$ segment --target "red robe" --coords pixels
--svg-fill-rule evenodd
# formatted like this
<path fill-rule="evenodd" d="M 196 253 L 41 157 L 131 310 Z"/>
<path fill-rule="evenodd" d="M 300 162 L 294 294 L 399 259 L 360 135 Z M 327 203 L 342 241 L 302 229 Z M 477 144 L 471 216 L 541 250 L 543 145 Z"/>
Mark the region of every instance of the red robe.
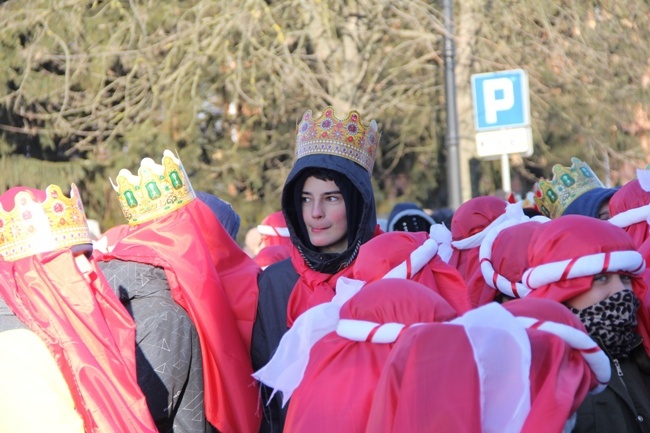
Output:
<path fill-rule="evenodd" d="M 165 270 L 173 299 L 187 311 L 198 332 L 203 356 L 206 418 L 223 433 L 238 433 L 257 432 L 261 421 L 257 386 L 251 376 L 253 372 L 250 357 L 250 343 L 257 302 L 257 279 L 260 269 L 226 232 L 208 207 L 198 200 L 194 200 L 182 208 L 161 218 L 133 227 L 122 226 L 109 235 L 109 241 L 117 242 L 110 251 L 99 255 L 98 260 L 116 259 L 149 264 Z"/>

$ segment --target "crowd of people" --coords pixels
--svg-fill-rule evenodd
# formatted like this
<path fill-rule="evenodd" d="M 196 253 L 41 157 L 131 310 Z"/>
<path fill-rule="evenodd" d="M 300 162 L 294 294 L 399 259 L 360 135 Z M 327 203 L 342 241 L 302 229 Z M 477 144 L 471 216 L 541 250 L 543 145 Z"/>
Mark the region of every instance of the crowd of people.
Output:
<path fill-rule="evenodd" d="M 398 204 L 385 221 L 377 217 L 371 177 L 381 135 L 376 121 L 364 123 L 358 111 L 338 115 L 330 106 L 319 112 L 306 111 L 297 126 L 294 163 L 283 187 L 280 207 L 257 225 L 255 247 L 247 251 L 236 242 L 241 220 L 233 207 L 214 195 L 194 190 L 178 155 L 166 149 L 159 163 L 148 157 L 141 160 L 136 175 L 125 167 L 111 180 L 126 221 L 107 230 L 98 240 L 91 237 L 79 190 L 73 184 L 68 195 L 56 184 L 42 190 L 18 186 L 0 195 L 0 380 L 5 390 L 0 398 L 0 432 L 123 432 L 228 433 L 331 432 L 365 433 L 430 432 L 469 433 L 491 432 L 650 432 L 650 272 L 645 267 L 650 254 L 650 170 L 638 169 L 636 179 L 618 188 L 605 188 L 587 163 L 573 157 L 570 166 L 555 165 L 552 179 L 539 179 L 532 200 L 507 200 L 494 196 L 473 197 L 455 210 L 432 215 L 413 202 Z"/>

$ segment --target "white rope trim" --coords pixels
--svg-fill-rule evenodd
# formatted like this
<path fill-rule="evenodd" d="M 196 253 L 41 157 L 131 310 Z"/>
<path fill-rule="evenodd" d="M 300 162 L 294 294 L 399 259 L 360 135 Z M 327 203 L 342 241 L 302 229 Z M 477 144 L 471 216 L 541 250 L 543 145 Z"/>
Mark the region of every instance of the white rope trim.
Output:
<path fill-rule="evenodd" d="M 599 384 L 594 389 L 590 391 L 593 394 L 599 393 L 605 389 L 611 377 L 611 365 L 607 356 L 589 335 L 568 325 L 555 322 L 545 321 L 540 321 L 533 318 L 520 316 L 515 318 L 527 328 L 540 323 L 535 329 L 551 333 L 563 339 L 572 348 L 578 350 L 593 372 Z"/>
<path fill-rule="evenodd" d="M 372 332 L 375 331 L 369 342 L 380 344 L 387 344 L 394 343 L 405 328 L 422 325 L 424 323 L 419 323 L 408 325 L 392 322 L 382 324 L 370 321 L 347 319 L 341 319 L 338 324 L 336 330 L 337 334 L 341 337 L 352 341 L 361 342 L 367 342 Z"/>
<path fill-rule="evenodd" d="M 522 279 L 523 284 L 530 289 L 536 289 L 546 285 L 560 281 L 587 276 L 592 276 L 601 273 L 605 273 L 628 272 L 634 275 L 640 275 L 645 269 L 645 261 L 643 257 L 639 252 L 631 250 L 625 251 L 616 251 L 608 253 L 600 253 L 588 255 L 577 258 L 543 264 L 529 269 L 524 272 Z M 566 275 L 563 274 L 569 269 Z"/>
<path fill-rule="evenodd" d="M 289 229 L 285 227 L 276 227 L 268 225 L 258 225 L 257 228 L 258 232 L 263 235 L 271 236 L 290 237 Z"/>
<path fill-rule="evenodd" d="M 493 221 L 486 227 L 481 231 L 470 236 L 464 239 L 453 241 L 451 243 L 453 247 L 459 250 L 465 250 L 477 247 L 479 247 L 485 236 L 488 229 L 495 227 L 502 223 L 504 220 L 508 219 L 507 212 L 498 217 Z M 504 202 L 506 210 L 510 204 Z M 516 203 L 513 205 L 517 205 L 521 208 L 521 203 Z"/>
<path fill-rule="evenodd" d="M 635 208 L 629 209 L 611 217 L 608 221 L 616 226 L 621 228 L 625 228 L 637 223 L 644 221 L 647 221 L 650 216 L 650 204 Z"/>
<path fill-rule="evenodd" d="M 649 192 L 650 192 L 650 170 L 646 169 L 637 169 L 636 171 L 637 177 L 639 184 L 644 191 Z"/>
<path fill-rule="evenodd" d="M 451 231 L 442 223 L 431 225 L 429 234 L 430 238 L 434 240 L 438 245 L 438 255 L 445 263 L 449 263 L 453 250 L 451 246 L 451 242 L 452 238 Z"/>
<path fill-rule="evenodd" d="M 550 218 L 536 216 L 532 218 L 527 217 L 521 209 L 520 215 L 514 215 L 510 214 L 511 217 L 499 225 L 489 230 L 480 246 L 479 253 L 479 258 L 480 268 L 485 281 L 489 286 L 500 291 L 508 296 L 515 298 L 524 297 L 530 293 L 530 289 L 526 287 L 520 282 L 515 282 L 511 281 L 502 275 L 496 272 L 491 261 L 492 257 L 492 247 L 498 235 L 505 229 L 516 225 L 535 221 L 544 223 L 550 221 Z"/>
<path fill-rule="evenodd" d="M 430 261 L 431 261 L 438 251 L 438 245 L 436 241 L 430 238 L 428 238 L 424 243 L 414 250 L 406 261 L 404 261 L 384 275 L 382 278 L 394 278 L 411 279 L 416 274 Z M 411 269 L 410 273 L 408 272 L 409 262 Z"/>

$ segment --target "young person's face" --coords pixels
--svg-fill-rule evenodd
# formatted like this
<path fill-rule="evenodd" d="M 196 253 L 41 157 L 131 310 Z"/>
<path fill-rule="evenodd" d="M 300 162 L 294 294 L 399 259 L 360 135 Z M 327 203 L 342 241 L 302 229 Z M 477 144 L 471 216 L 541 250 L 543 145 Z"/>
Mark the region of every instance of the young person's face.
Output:
<path fill-rule="evenodd" d="M 567 301 L 566 304 L 571 307 L 581 310 L 592 305 L 596 304 L 618 292 L 625 289 L 632 289 L 632 284 L 631 277 L 625 274 L 609 273 L 595 275 L 591 289 Z"/>
<path fill-rule="evenodd" d="M 311 176 L 305 180 L 302 192 L 302 214 L 307 230 L 310 242 L 321 252 L 330 253 L 341 253 L 347 249 L 347 218 L 345 201 L 341 192 L 334 181 L 324 181 Z"/>

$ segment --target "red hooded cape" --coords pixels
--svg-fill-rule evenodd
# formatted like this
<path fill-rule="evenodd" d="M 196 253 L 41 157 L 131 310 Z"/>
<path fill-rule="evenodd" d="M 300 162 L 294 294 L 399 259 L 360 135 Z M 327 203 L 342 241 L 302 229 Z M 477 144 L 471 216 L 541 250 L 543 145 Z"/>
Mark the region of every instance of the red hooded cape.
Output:
<path fill-rule="evenodd" d="M 481 196 L 472 199 L 462 204 L 453 215 L 451 224 L 452 242 L 463 240 L 483 231 L 487 226 L 504 213 L 507 205 L 506 201 L 495 196 Z M 479 258 L 479 246 L 462 250 L 454 247 L 451 257 L 448 263 L 459 271 L 467 286 L 472 307 L 479 306 L 484 283 L 480 269 Z"/>
<path fill-rule="evenodd" d="M 431 431 L 462 433 L 482 433 L 481 382 L 472 347 L 462 326 L 434 323 L 408 329 L 396 344 L 378 383 L 366 433 L 417 433 Z M 521 432 L 526 433 L 546 432 L 561 433 L 568 418 L 582 402 L 588 390 L 596 386 L 597 382 L 589 366 L 577 350 L 572 349 L 560 338 L 544 331 L 528 328 L 526 331 L 531 344 L 530 387 L 530 408 L 525 419 Z M 565 307 L 553 301 L 521 299 L 503 304 L 515 316 L 524 316 L 562 323 L 586 332 L 580 321 Z M 485 404 L 489 404 L 490 395 L 483 395 Z"/>
<path fill-rule="evenodd" d="M 310 353 L 309 363 L 302 381 L 292 396 L 284 429 L 287 433 L 310 432 L 326 432 L 349 433 L 365 431 L 367 419 L 378 378 L 394 344 L 352 341 L 332 332 L 316 343 Z M 340 313 L 341 319 L 369 321 L 379 324 L 396 323 L 407 325 L 453 319 L 457 315 L 445 300 L 423 285 L 408 280 L 388 278 L 367 284 L 353 297 L 342 306 Z M 346 414 L 342 414 L 340 404 L 343 400 Z"/>

